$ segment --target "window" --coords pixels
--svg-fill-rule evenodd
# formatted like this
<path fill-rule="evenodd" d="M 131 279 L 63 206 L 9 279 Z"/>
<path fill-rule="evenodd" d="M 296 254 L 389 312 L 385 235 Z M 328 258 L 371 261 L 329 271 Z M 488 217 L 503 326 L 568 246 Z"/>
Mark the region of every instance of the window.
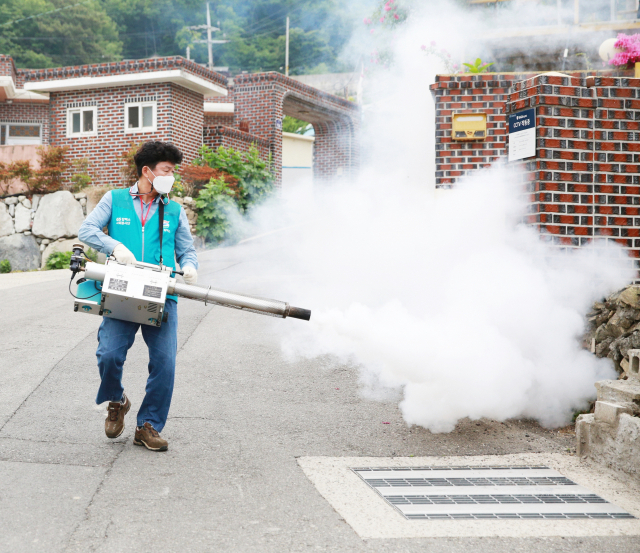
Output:
<path fill-rule="evenodd" d="M 92 136 L 97 135 L 97 107 L 86 107 L 82 108 L 68 109 L 67 128 L 67 137 Z"/>
<path fill-rule="evenodd" d="M 0 145 L 17 145 L 40 144 L 42 143 L 42 133 L 40 124 L 22 124 L 0 123 Z"/>
<path fill-rule="evenodd" d="M 156 130 L 156 102 L 147 102 L 145 103 L 125 104 L 125 132 L 129 133 L 146 132 L 151 132 Z"/>

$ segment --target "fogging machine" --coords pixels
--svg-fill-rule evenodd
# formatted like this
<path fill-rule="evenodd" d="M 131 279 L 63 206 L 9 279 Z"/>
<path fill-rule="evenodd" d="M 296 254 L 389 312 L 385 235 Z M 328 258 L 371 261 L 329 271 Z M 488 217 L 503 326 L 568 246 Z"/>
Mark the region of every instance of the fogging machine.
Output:
<path fill-rule="evenodd" d="M 165 305 L 167 296 L 173 295 L 203 302 L 275 317 L 284 318 L 291 317 L 309 321 L 311 314 L 309 310 L 291 306 L 285 302 L 257 297 L 201 286 L 184 284 L 176 281 L 175 274 L 183 274 L 170 267 L 139 262 L 132 264 L 123 264 L 109 258 L 104 265 L 90 261 L 86 256 L 83 244 L 74 244 L 70 265 L 72 273 L 71 282 L 79 272 L 84 272 L 84 277 L 79 279 L 74 304 L 74 311 L 102 316 L 159 327 L 166 321 Z"/>

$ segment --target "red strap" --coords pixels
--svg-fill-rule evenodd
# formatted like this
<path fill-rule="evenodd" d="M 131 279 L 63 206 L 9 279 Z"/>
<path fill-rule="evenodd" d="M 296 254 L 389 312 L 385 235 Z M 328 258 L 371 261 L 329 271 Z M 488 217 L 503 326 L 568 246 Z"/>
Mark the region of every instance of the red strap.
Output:
<path fill-rule="evenodd" d="M 144 208 L 142 200 L 140 196 L 141 210 L 141 219 L 142 227 L 144 227 L 146 221 L 149 215 L 150 210 L 153 202 L 149 203 L 146 216 L 144 214 Z"/>

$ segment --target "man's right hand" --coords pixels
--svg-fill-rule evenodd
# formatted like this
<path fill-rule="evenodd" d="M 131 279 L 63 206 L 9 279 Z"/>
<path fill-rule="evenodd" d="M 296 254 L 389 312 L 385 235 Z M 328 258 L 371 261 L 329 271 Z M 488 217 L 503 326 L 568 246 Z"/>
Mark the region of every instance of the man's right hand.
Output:
<path fill-rule="evenodd" d="M 112 253 L 113 257 L 120 263 L 129 264 L 136 263 L 136 259 L 132 252 L 120 243 L 114 249 Z"/>

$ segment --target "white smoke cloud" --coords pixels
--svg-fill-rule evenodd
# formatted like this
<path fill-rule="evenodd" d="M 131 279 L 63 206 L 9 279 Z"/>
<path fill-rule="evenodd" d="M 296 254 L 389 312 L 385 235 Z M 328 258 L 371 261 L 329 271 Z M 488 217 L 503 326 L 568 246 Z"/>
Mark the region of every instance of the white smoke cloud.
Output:
<path fill-rule="evenodd" d="M 366 113 L 363 129 L 365 162 L 358 180 L 290 192 L 280 202 L 263 207 L 254 218 L 261 229 L 293 225 L 295 229 L 269 236 L 271 243 L 277 240 L 277 258 L 259 265 L 247 249 L 253 274 L 287 275 L 280 290 L 269 284 L 270 294 L 280 293 L 293 304 L 313 309 L 310 323 L 279 324 L 284 352 L 291 357 L 328 355 L 337 362 L 348 362 L 360 368 L 364 394 L 373 397 L 387 397 L 390 390 L 401 394 L 400 408 L 407 424 L 417 424 L 436 432 L 450 432 L 461 419 L 533 417 L 546 426 L 566 425 L 573 411 L 595 395 L 594 381 L 616 376 L 609 360 L 598 359 L 580 348 L 579 338 L 584 326 L 584 315 L 592 301 L 633 279 L 631 271 L 611 262 L 611 255 L 620 257 L 620 248 L 600 246 L 564 253 L 543 243 L 535 230 L 516 224 L 522 212 L 520 176 L 500 165 L 474 174 L 454 190 L 435 192 L 433 159 L 434 113 L 428 86 L 439 69 L 437 61 L 421 55 L 420 46 L 431 34 L 444 34 L 442 20 L 418 20 L 404 29 L 396 48 L 396 66 L 382 78 L 375 108 Z"/>

